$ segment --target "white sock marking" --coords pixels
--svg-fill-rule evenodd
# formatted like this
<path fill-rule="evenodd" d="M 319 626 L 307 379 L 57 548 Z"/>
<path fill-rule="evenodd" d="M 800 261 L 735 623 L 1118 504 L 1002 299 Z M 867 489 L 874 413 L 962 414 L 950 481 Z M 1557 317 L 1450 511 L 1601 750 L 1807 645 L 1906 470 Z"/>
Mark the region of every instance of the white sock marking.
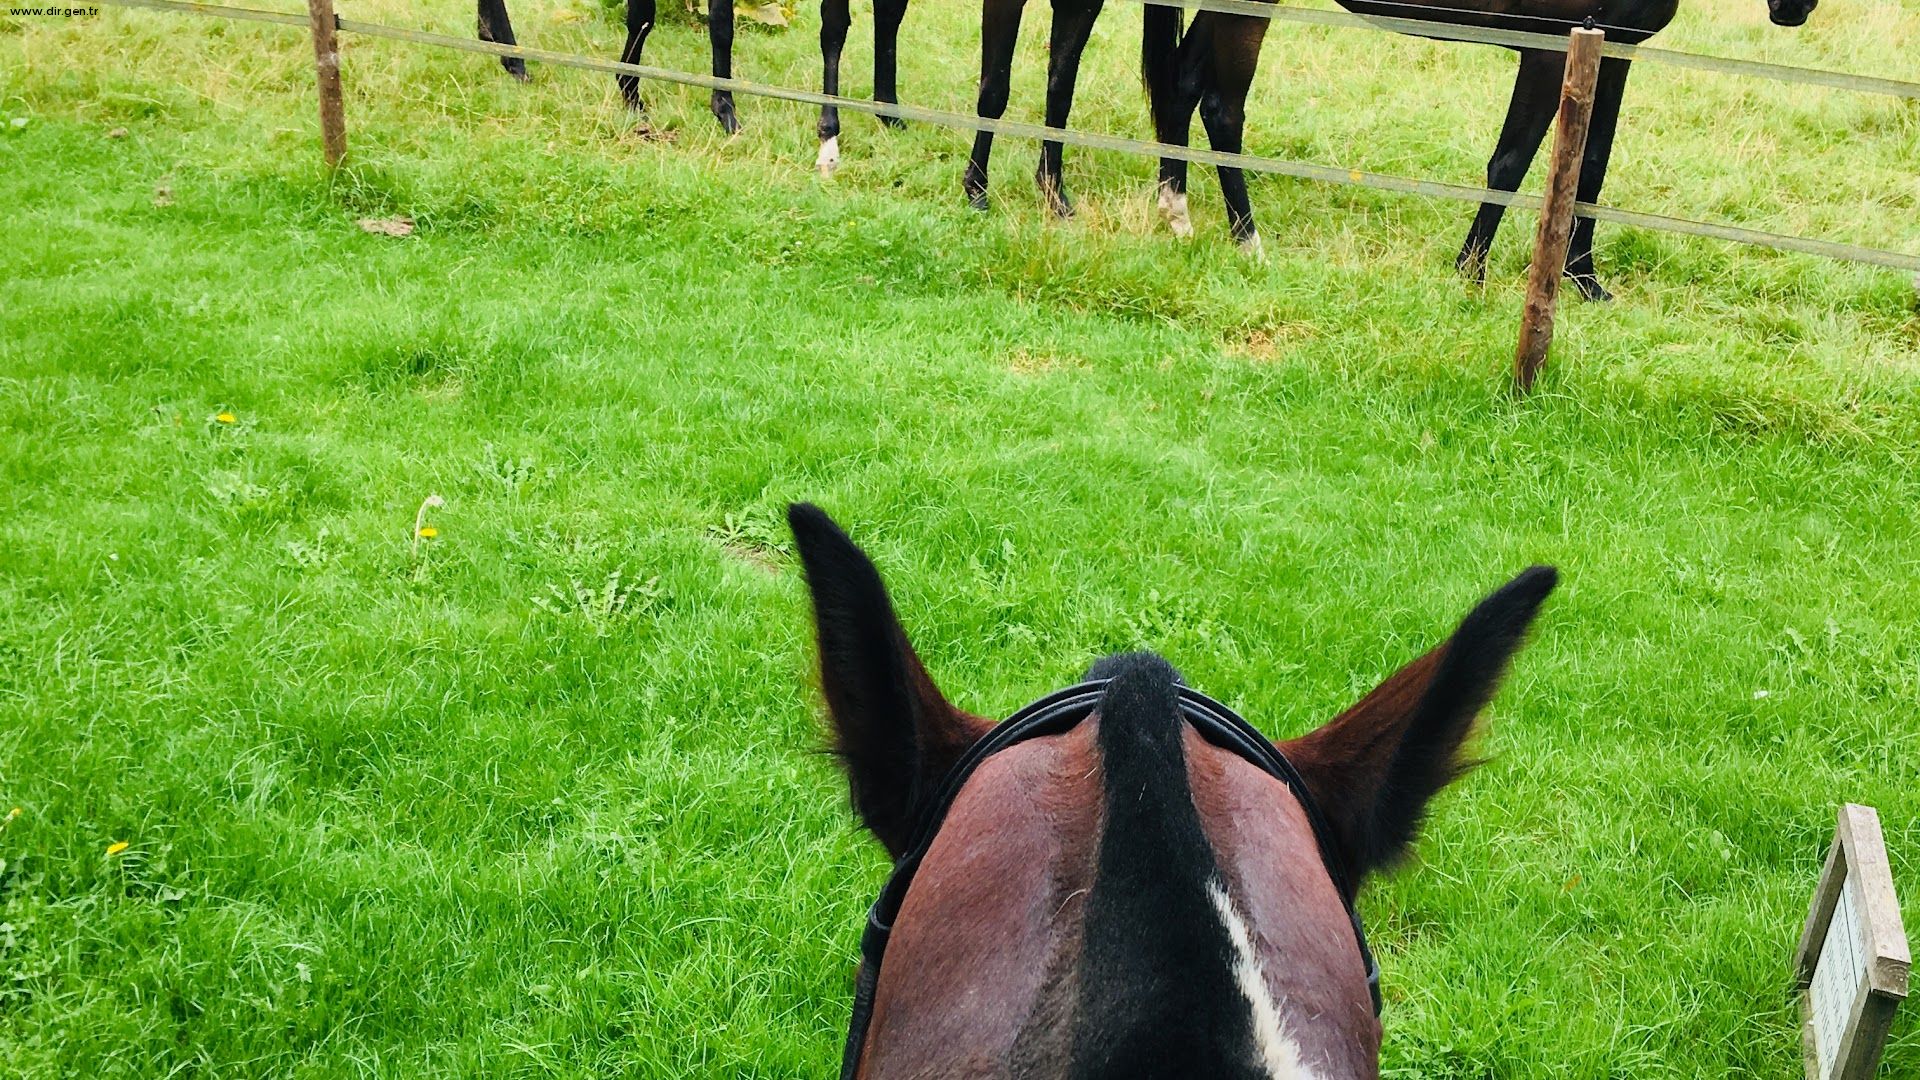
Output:
<path fill-rule="evenodd" d="M 1170 184 L 1162 183 L 1159 188 L 1158 205 L 1176 237 L 1187 238 L 1193 236 L 1193 229 L 1188 208 L 1188 198 L 1185 192 L 1175 192 Z"/>
<path fill-rule="evenodd" d="M 820 174 L 824 178 L 832 176 L 838 167 L 839 159 L 838 137 L 835 135 L 822 142 L 816 160 L 816 167 Z"/>
<path fill-rule="evenodd" d="M 1276 1004 L 1268 990 L 1250 932 L 1221 883 L 1217 880 L 1208 883 L 1208 893 L 1232 941 L 1235 953 L 1234 976 L 1251 1009 L 1254 1037 L 1268 1075 L 1275 1080 L 1314 1080 L 1314 1073 L 1302 1062 L 1298 1046 L 1287 1036 Z"/>

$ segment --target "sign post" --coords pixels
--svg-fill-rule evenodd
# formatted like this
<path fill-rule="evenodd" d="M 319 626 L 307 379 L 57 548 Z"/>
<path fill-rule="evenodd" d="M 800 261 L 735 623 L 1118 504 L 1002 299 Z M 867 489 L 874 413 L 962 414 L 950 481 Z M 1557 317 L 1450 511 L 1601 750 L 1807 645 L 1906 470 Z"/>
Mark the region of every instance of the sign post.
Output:
<path fill-rule="evenodd" d="M 1837 830 L 1818 883 L 1795 957 L 1795 985 L 1802 993 L 1803 1045 L 1808 1080 L 1869 1080 L 1877 1066 L 1897 1004 L 1907 996 L 1910 958 L 1877 812 L 1869 807 L 1847 803 L 1839 809 Z"/>

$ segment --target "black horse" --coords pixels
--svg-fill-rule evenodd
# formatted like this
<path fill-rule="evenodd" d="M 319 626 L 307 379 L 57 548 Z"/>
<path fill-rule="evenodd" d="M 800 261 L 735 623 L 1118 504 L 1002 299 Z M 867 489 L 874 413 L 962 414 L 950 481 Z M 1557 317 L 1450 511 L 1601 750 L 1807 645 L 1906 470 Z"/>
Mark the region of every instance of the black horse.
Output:
<path fill-rule="evenodd" d="M 1196 105 L 1214 149 L 1235 152 L 1241 150 L 1245 100 L 1268 21 L 1202 10 L 1182 34 L 1180 8 L 1148 6 L 1143 33 L 1143 69 L 1153 105 L 1157 137 L 1166 143 L 1185 146 Z M 1606 28 L 1609 42 L 1638 44 L 1670 24 L 1679 0 L 1412 0 L 1402 3 L 1337 0 L 1357 14 L 1563 34 L 1590 18 Z M 1487 168 L 1488 187 L 1502 191 L 1517 190 L 1557 109 L 1565 62 L 1563 51 L 1518 48 L 1519 66 L 1505 121 Z M 1608 167 L 1630 60 L 1609 57 L 1602 59 L 1576 198 L 1590 203 L 1598 199 Z M 1563 272 L 1587 300 L 1610 300 L 1592 261 L 1593 218 L 1577 217 Z M 1505 208 L 1497 203 L 1482 203 L 1455 263 L 1476 282 L 1484 278 L 1486 257 Z M 1233 237 L 1257 252 L 1259 241 L 1241 169 L 1219 169 Z M 1186 161 L 1163 158 L 1160 171 L 1160 201 L 1176 232 L 1185 231 Z M 1772 22 L 1789 27 L 1804 24 L 1818 0 L 1767 0 Z"/>
<path fill-rule="evenodd" d="M 1142 59 L 1158 140 L 1186 147 L 1196 107 L 1215 151 L 1242 151 L 1246 101 L 1269 20 L 1202 10 L 1182 32 L 1181 8 L 1155 5 L 1145 8 Z M 1338 0 L 1358 14 L 1564 34 L 1590 17 L 1607 28 L 1610 42 L 1640 43 L 1670 23 L 1679 0 Z M 1516 191 L 1556 111 L 1565 60 L 1564 52 L 1521 48 L 1519 68 L 1505 123 L 1487 171 L 1489 188 Z M 1080 58 L 1104 0 L 1054 0 L 1045 117 L 1048 126 L 1064 127 L 1070 112 Z M 1006 109 L 1012 57 L 1025 0 L 984 0 L 978 115 L 998 119 Z M 1630 61 L 1609 57 L 1602 61 L 1577 197 L 1590 203 L 1599 196 L 1611 151 Z M 1598 280 L 1592 257 L 1593 219 L 1577 218 L 1564 271 L 1584 297 L 1601 301 L 1611 296 Z M 1260 246 L 1242 169 L 1222 167 L 1219 173 L 1233 237 L 1256 255 Z M 1483 203 L 1456 260 L 1459 269 L 1477 281 L 1484 277 L 1485 260 L 1505 207 Z M 1191 234 L 1186 195 L 1188 162 L 1169 158 L 1161 161 L 1159 203 L 1176 235 Z M 1061 143 L 1044 143 L 1036 179 L 1053 213 L 1064 217 L 1073 211 L 1061 181 Z M 978 133 L 962 184 L 971 206 L 986 209 L 991 133 Z M 1796 27 L 1805 22 L 1818 0 L 1767 0 L 1773 23 Z"/>
<path fill-rule="evenodd" d="M 909 0 L 875 0 L 875 100 L 897 104 L 897 36 Z M 823 92 L 838 95 L 840 58 L 851 20 L 849 0 L 822 0 L 821 47 L 824 65 Z M 712 74 L 730 79 L 734 28 L 734 0 L 707 0 Z M 623 62 L 640 64 L 644 45 L 656 22 L 656 0 L 626 0 L 627 39 L 620 58 Z M 517 44 L 504 0 L 478 0 L 478 39 L 506 45 Z M 821 147 L 817 164 L 829 174 L 838 162 L 839 114 L 834 106 L 823 106 L 818 126 Z M 713 90 L 709 107 L 727 134 L 736 133 L 740 127 L 731 91 Z M 644 111 L 637 77 L 623 74 L 616 77 L 627 106 L 637 112 Z M 502 57 L 502 66 L 517 79 L 527 80 L 524 61 L 516 57 Z M 882 117 L 884 123 L 894 127 L 902 126 L 898 118 Z"/>

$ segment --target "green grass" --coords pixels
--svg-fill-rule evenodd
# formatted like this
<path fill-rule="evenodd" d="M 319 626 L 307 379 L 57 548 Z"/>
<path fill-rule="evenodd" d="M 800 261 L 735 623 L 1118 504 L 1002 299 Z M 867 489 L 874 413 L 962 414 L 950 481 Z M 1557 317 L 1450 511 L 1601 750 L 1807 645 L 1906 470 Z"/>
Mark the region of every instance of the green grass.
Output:
<path fill-rule="evenodd" d="M 1518 403 L 1505 392 L 1528 222 L 1516 216 L 1483 293 L 1450 276 L 1465 208 L 1266 179 L 1254 186 L 1273 261 L 1251 266 L 1226 241 L 1211 183 L 1196 185 L 1202 237 L 1182 245 L 1152 224 L 1148 162 L 1075 152 L 1068 171 L 1085 213 L 1062 227 L 1041 220 L 1028 145 L 1005 142 L 994 214 L 959 208 L 960 134 L 850 120 L 841 179 L 815 182 L 806 113 L 746 100 L 747 135 L 721 141 L 696 93 L 651 92 L 666 141 L 629 139 L 608 79 L 542 68 L 521 88 L 482 58 L 349 41 L 352 167 L 331 183 L 318 175 L 305 42 L 277 29 L 117 14 L 1 29 L 0 142 L 0 808 L 19 806 L 0 834 L 0 1074 L 28 1076 L 820 1076 L 838 1059 L 860 917 L 885 870 L 818 747 L 804 596 L 777 519 L 787 499 L 822 501 L 873 551 L 933 672 L 963 706 L 1003 715 L 1113 648 L 1153 645 L 1275 735 L 1317 724 L 1446 630 L 1477 596 L 1532 560 L 1558 563 L 1566 579 L 1489 720 L 1490 764 L 1441 799 L 1414 866 L 1371 887 L 1362 905 L 1386 974 L 1386 1071 L 1401 1078 L 1799 1076 L 1787 964 L 1838 801 L 1880 807 L 1901 888 L 1920 898 L 1920 562 L 1920 316 L 1900 275 L 1603 226 L 1600 258 L 1621 302 L 1567 311 L 1540 394 Z M 1916 249 L 1920 111 L 1907 105 L 1649 69 L 1636 75 L 1612 198 L 1623 204 Z M 1470 181 L 1489 147 L 1506 60 L 1490 51 L 1285 29 L 1271 35 L 1251 149 Z M 1910 77 L 1920 9 L 1834 1 L 1799 34 L 1766 29 L 1759 3 L 1690 10 L 1664 44 Z M 973 64 L 967 8 L 911 13 L 908 97 L 964 108 Z M 1138 14 L 1117 6 L 1096 39 L 1077 122 L 1142 134 L 1130 49 Z M 605 54 L 616 33 L 596 9 L 519 5 L 524 41 Z M 791 33 L 742 35 L 743 73 L 810 85 L 813 12 Z M 468 29 L 458 3 L 423 14 L 385 0 L 346 12 Z M 1902 1019 L 1883 1075 L 1920 1073 L 1920 1027 Z M 672 24 L 656 37 L 663 63 L 698 66 L 698 31 Z M 1399 69 L 1411 62 L 1461 93 L 1428 110 Z M 1037 7 L 1015 101 L 1037 108 Z M 413 215 L 413 238 L 364 235 L 356 216 Z M 433 493 L 435 537 L 412 546 L 414 514 Z M 864 91 L 865 13 L 850 62 Z"/>

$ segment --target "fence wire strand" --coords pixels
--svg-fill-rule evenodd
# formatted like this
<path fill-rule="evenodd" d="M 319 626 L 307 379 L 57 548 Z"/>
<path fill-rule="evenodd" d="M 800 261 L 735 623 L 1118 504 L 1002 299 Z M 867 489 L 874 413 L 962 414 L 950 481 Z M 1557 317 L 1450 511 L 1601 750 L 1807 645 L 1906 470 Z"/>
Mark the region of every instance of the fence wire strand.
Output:
<path fill-rule="evenodd" d="M 972 115 L 897 103 L 887 103 L 527 47 L 336 17 L 337 29 L 347 33 L 640 78 L 646 80 L 846 110 L 966 130 L 1154 158 L 1164 158 L 1398 193 L 1537 211 L 1543 202 L 1539 196 L 1240 153 L 1231 153 Z M 1920 256 L 1850 244 L 1576 202 L 1576 214 L 1617 224 L 1797 252 L 1920 274 Z M 112 5 L 308 27 L 308 15 L 176 0 L 104 0 Z M 1168 6 L 1216 8 L 1225 5 L 1270 8 L 1243 0 L 1173 0 Z M 1526 35 L 1553 41 L 1564 52 L 1566 40 L 1548 35 Z M 1379 19 L 1345 16 L 1354 25 L 1367 25 Z M 1316 12 L 1308 14 L 1340 17 L 1343 13 Z"/>
<path fill-rule="evenodd" d="M 311 19 L 306 13 L 296 13 L 195 2 L 191 0 L 102 0 L 109 5 L 203 15 L 241 21 L 251 21 L 308 27 Z"/>

